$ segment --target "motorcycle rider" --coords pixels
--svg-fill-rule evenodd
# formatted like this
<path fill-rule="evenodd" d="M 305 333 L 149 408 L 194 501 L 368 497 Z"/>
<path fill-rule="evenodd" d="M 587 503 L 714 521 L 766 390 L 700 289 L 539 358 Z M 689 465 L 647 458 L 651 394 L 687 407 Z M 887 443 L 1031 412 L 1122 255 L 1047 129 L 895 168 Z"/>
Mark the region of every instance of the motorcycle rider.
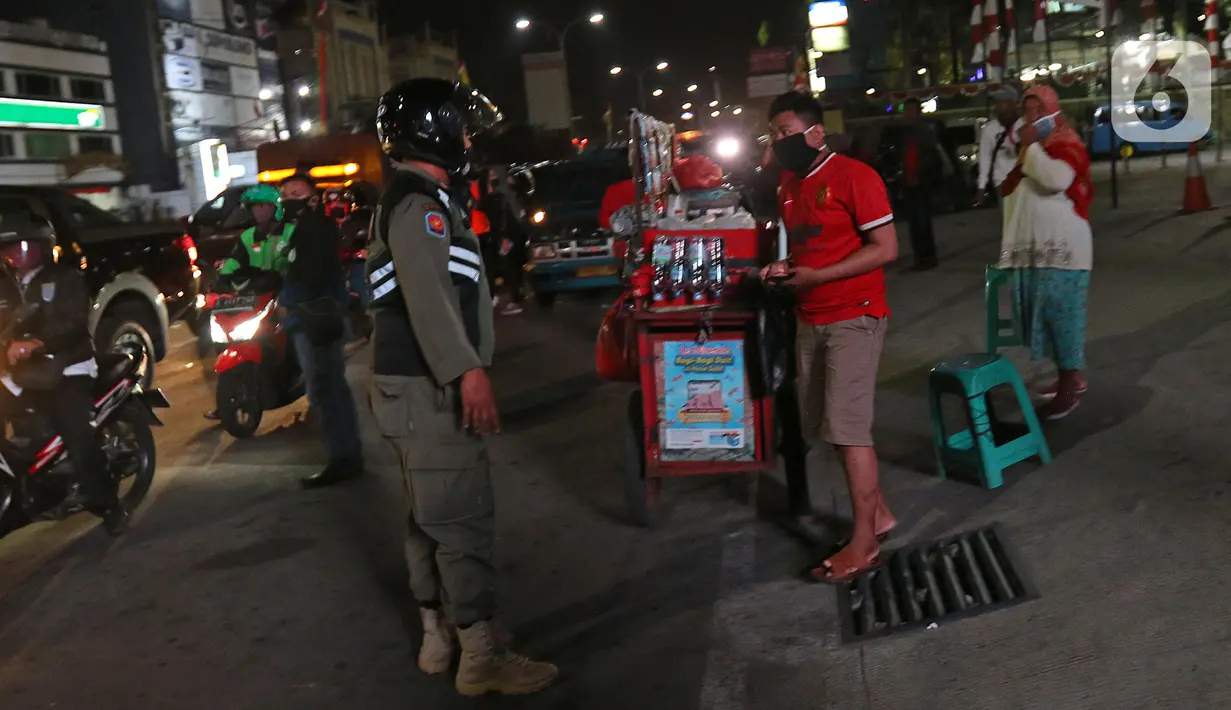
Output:
<path fill-rule="evenodd" d="M 494 508 L 487 449 L 483 437 L 497 432 L 500 422 L 487 372 L 493 351 L 493 309 L 478 242 L 465 213 L 470 137 L 500 121 L 500 114 L 482 94 L 463 85 L 439 79 L 420 78 L 397 84 L 381 98 L 377 112 L 377 134 L 396 171 L 379 205 L 367 265 L 374 319 L 372 408 L 378 428 L 398 453 L 410 505 L 406 550 L 412 592 L 419 603 L 424 635 L 417 664 L 425 673 L 447 672 L 459 640 L 462 653 L 454 687 L 463 695 L 534 693 L 552 684 L 559 672 L 553 664 L 534 662 L 511 651 L 509 634 L 495 621 Z"/>
<path fill-rule="evenodd" d="M 237 289 L 246 287 L 251 279 L 267 274 L 284 275 L 287 266 L 289 246 L 296 225 L 285 222 L 280 191 L 270 184 L 259 184 L 248 188 L 241 196 L 241 203 L 253 216 L 255 224 L 242 233 L 232 252 L 220 270 L 220 276 Z"/>
<path fill-rule="evenodd" d="M 0 380 L 3 384 L 3 409 L 10 409 L 20 398 L 45 414 L 66 448 L 78 494 L 85 509 L 101 518 L 106 532 L 117 537 L 128 528 L 130 513 L 118 496 L 116 480 L 112 476 L 91 420 L 95 400 L 93 383 L 99 372 L 89 328 L 91 300 L 85 280 L 76 266 L 57 262 L 54 231 L 45 219 L 28 214 L 5 216 L 0 223 L 0 258 L 5 264 L 23 303 L 38 303 L 38 310 L 22 325 L 19 337 L 8 346 L 5 361 L 7 371 Z M 70 509 L 74 503 L 71 495 L 64 508 Z"/>
<path fill-rule="evenodd" d="M 283 222 L 283 210 L 280 191 L 271 185 L 262 183 L 248 188 L 241 194 L 241 204 L 253 217 L 255 224 L 242 232 L 231 253 L 219 271 L 219 283 L 238 290 L 252 285 L 252 281 L 273 278 L 280 279 L 288 263 L 287 254 L 295 225 Z M 204 415 L 207 419 L 218 420 L 217 410 L 211 410 Z"/>
<path fill-rule="evenodd" d="M 283 325 L 290 330 L 305 382 L 311 410 L 319 420 L 329 457 L 327 468 L 300 480 L 306 489 L 325 486 L 360 477 L 364 467 L 356 406 L 346 376 L 346 361 L 344 353 L 344 318 L 348 295 L 338 251 L 341 237 L 335 220 L 325 213 L 315 183 L 306 174 L 295 174 L 281 183 L 283 216 L 293 228 L 283 289 L 279 296 L 279 307 L 286 310 Z"/>

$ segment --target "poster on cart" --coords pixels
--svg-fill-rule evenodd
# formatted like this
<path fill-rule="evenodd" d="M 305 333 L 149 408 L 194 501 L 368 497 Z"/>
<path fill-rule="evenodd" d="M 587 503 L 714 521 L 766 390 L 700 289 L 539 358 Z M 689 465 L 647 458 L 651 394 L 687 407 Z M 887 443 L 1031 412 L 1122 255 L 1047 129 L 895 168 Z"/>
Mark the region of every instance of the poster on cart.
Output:
<path fill-rule="evenodd" d="M 743 340 L 717 340 L 704 343 L 668 340 L 660 343 L 660 411 L 662 454 L 663 461 L 752 461 L 755 455 L 753 413 L 748 405 L 748 384 L 745 367 L 744 344 Z"/>

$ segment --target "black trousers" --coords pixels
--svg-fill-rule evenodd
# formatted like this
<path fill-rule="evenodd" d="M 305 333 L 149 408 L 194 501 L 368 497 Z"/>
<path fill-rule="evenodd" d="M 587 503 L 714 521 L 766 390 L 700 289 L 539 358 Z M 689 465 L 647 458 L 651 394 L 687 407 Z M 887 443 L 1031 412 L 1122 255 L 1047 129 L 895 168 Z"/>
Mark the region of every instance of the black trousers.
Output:
<path fill-rule="evenodd" d="M 933 218 L 930 188 L 918 186 L 903 188 L 902 203 L 909 229 L 915 265 L 935 264 L 937 260 L 937 250 L 933 228 Z"/>
<path fill-rule="evenodd" d="M 15 398 L 7 388 L 0 386 L 3 396 L 0 406 L 6 412 L 12 412 L 16 406 L 32 406 L 38 412 L 48 417 L 55 432 L 62 438 L 79 491 L 83 496 L 86 509 L 100 516 L 118 503 L 116 482 L 108 470 L 108 464 L 91 421 L 91 414 L 94 403 L 94 379 L 86 376 L 63 377 L 53 391 L 24 390 L 20 398 Z"/>

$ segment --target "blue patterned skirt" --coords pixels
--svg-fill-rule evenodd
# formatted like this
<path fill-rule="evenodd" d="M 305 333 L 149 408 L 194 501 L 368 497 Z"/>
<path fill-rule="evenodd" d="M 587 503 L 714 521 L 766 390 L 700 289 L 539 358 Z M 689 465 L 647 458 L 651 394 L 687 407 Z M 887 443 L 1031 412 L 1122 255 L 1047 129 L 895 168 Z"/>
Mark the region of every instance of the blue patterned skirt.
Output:
<path fill-rule="evenodd" d="M 1088 291 L 1091 271 L 1084 271 L 1047 268 L 1022 268 L 1018 303 L 1021 309 L 1023 334 L 1034 360 L 1052 358 L 1060 370 L 1084 370 Z"/>

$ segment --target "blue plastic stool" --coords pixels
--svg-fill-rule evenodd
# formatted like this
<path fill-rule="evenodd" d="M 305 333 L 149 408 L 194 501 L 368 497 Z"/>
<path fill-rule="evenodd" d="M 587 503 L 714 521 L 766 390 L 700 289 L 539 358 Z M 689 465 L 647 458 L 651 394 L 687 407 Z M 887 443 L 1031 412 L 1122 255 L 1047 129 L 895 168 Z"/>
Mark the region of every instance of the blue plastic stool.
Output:
<path fill-rule="evenodd" d="M 936 366 L 931 372 L 929 380 L 929 398 L 931 409 L 935 453 L 940 477 L 947 478 L 950 467 L 977 472 L 984 485 L 991 490 L 1003 486 L 1003 470 L 1036 455 L 1044 465 L 1051 461 L 1051 454 L 1023 381 L 1012 363 L 1000 355 L 980 353 L 950 359 Z M 1024 416 L 1027 432 L 1011 441 L 997 445 L 993 429 L 995 419 L 987 393 L 999 384 L 1013 387 Z M 971 428 L 955 433 L 945 432 L 941 403 L 941 394 L 959 394 L 965 397 Z"/>
<path fill-rule="evenodd" d="M 1019 270 L 1002 270 L 995 266 L 987 266 L 985 276 L 986 332 L 986 352 L 996 354 L 1001 347 L 1018 346 L 1025 344 L 1019 299 L 1021 276 Z M 1009 283 L 1010 301 L 1010 318 L 1002 318 L 1000 312 L 1000 289 L 1005 283 Z"/>

